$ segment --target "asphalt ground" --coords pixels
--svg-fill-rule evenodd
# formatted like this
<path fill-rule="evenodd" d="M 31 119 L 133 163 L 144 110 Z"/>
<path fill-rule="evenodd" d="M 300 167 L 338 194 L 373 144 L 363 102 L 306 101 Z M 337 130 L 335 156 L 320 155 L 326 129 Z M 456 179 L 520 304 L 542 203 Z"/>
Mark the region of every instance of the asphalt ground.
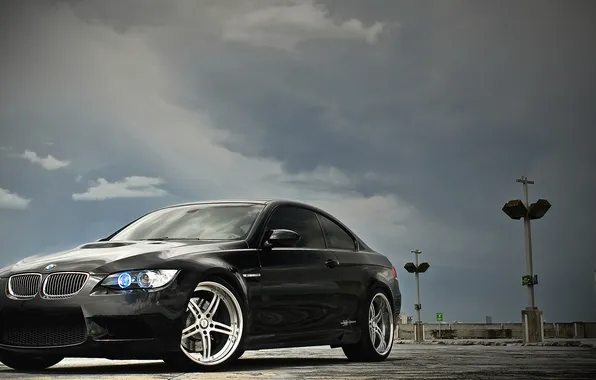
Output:
<path fill-rule="evenodd" d="M 247 352 L 239 361 L 225 371 L 212 373 L 184 373 L 174 372 L 162 362 L 148 361 L 114 361 L 99 359 L 67 359 L 42 373 L 18 373 L 0 365 L 0 379 L 7 379 L 163 379 L 181 380 L 194 379 L 312 379 L 506 379 L 596 379 L 596 349 L 576 347 L 451 345 L 426 345 L 396 344 L 389 358 L 383 363 L 348 363 L 340 349 L 320 348 L 311 348 L 268 350 Z"/>

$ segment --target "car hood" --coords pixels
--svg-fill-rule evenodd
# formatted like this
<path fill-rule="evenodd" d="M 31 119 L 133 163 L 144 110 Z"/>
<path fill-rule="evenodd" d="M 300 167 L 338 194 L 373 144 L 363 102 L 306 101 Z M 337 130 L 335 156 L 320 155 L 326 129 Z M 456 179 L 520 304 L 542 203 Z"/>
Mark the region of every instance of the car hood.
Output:
<path fill-rule="evenodd" d="M 246 241 L 227 241 L 223 242 L 203 241 L 120 241 L 116 242 L 106 241 L 85 244 L 70 250 L 50 254 L 33 256 L 24 259 L 13 265 L 0 270 L 1 277 L 17 273 L 34 272 L 40 273 L 49 272 L 45 268 L 51 264 L 55 266 L 51 271 L 80 271 L 92 273 L 110 273 L 115 271 L 124 270 L 150 268 L 155 268 L 165 261 L 185 255 L 235 249 L 247 248 Z"/>

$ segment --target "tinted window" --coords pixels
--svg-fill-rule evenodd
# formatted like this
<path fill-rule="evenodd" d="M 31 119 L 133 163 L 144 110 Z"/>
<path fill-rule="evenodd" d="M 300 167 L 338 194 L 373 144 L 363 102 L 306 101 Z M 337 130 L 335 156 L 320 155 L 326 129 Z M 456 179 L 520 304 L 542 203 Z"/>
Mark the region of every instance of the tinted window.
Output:
<path fill-rule="evenodd" d="M 264 206 L 260 205 L 244 204 L 240 205 L 220 204 L 206 204 L 202 205 L 182 206 L 155 211 L 141 218 L 120 232 L 110 240 L 116 241 L 129 240 L 137 240 L 163 238 L 176 239 L 226 240 L 244 239 L 256 218 Z"/>
<path fill-rule="evenodd" d="M 313 248 L 325 248 L 325 244 L 322 231 L 316 215 L 311 211 L 305 209 L 294 207 L 289 207 L 285 206 L 276 209 L 268 223 L 267 230 L 278 229 L 287 229 L 292 230 L 299 234 L 301 238 L 296 247 Z"/>
<path fill-rule="evenodd" d="M 355 243 L 351 236 L 342 228 L 334 222 L 324 216 L 319 214 L 319 217 L 329 248 L 355 250 Z"/>

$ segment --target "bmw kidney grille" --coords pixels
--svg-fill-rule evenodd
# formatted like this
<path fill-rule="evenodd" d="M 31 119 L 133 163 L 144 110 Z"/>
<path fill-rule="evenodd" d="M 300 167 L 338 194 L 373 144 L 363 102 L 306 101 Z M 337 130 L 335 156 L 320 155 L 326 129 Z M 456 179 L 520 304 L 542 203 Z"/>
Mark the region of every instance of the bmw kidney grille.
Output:
<path fill-rule="evenodd" d="M 39 292 L 41 284 L 41 296 L 44 298 L 67 298 L 76 295 L 85 285 L 89 277 L 89 273 L 75 272 L 61 272 L 47 275 L 42 284 L 42 274 L 33 273 L 13 275 L 9 278 L 8 285 L 8 294 L 16 298 L 26 299 L 35 297 Z"/>
<path fill-rule="evenodd" d="M 62 273 L 53 273 L 47 276 L 42 287 L 42 296 L 46 298 L 67 298 L 76 295 L 84 286 L 89 276 L 87 273 L 73 272 L 66 272 Z"/>
<path fill-rule="evenodd" d="M 40 274 L 31 273 L 29 274 L 24 274 L 14 275 L 9 278 L 8 285 L 8 293 L 12 296 L 19 298 L 32 298 L 36 296 L 38 292 L 41 281 L 42 275 Z"/>

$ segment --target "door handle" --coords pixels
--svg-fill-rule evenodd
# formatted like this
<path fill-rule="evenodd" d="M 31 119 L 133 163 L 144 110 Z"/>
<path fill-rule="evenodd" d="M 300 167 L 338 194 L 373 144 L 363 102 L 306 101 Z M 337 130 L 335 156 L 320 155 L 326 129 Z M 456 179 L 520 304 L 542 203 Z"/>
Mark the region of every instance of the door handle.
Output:
<path fill-rule="evenodd" d="M 325 265 L 330 268 L 334 268 L 338 266 L 339 266 L 339 262 L 337 260 L 329 259 L 325 262 Z"/>

